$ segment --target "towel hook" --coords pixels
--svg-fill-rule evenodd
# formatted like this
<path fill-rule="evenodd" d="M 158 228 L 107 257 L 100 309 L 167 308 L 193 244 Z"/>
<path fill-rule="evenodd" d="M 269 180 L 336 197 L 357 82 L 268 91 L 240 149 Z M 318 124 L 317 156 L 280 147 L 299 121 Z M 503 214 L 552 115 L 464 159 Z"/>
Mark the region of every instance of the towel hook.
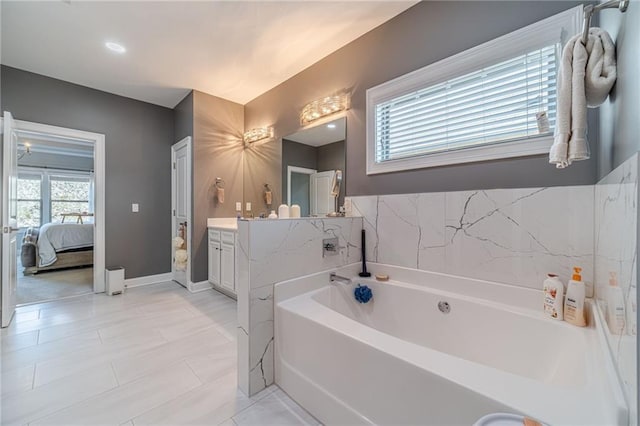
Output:
<path fill-rule="evenodd" d="M 625 13 L 628 7 L 629 0 L 611 0 L 606 2 L 595 5 L 588 5 L 584 7 L 583 11 L 584 17 L 582 35 L 581 40 L 582 44 L 586 46 L 588 40 L 589 30 L 591 22 L 592 17 L 594 13 L 604 9 L 618 8 L 621 13 Z"/>
<path fill-rule="evenodd" d="M 223 189 L 224 189 L 225 185 L 225 183 L 224 179 L 220 178 L 221 177 L 216 177 L 215 182 L 215 184 L 216 188 Z"/>

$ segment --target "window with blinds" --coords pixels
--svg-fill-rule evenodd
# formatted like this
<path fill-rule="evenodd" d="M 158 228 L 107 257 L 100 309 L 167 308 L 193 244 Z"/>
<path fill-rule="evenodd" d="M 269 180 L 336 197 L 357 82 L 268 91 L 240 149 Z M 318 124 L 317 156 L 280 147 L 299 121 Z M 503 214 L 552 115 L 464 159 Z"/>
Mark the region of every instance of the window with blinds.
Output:
<path fill-rule="evenodd" d="M 390 100 L 376 105 L 376 161 L 380 162 L 515 140 L 551 134 L 555 123 L 556 99 L 557 46 L 551 45 L 482 69 Z M 546 113 L 549 125 L 539 128 L 537 117 L 539 113 Z"/>
<path fill-rule="evenodd" d="M 561 48 L 569 38 L 580 31 L 583 7 L 578 6 L 368 89 L 366 95 L 366 144 L 367 174 L 371 174 L 535 155 L 547 154 L 553 142 L 557 103 L 557 78 Z"/>

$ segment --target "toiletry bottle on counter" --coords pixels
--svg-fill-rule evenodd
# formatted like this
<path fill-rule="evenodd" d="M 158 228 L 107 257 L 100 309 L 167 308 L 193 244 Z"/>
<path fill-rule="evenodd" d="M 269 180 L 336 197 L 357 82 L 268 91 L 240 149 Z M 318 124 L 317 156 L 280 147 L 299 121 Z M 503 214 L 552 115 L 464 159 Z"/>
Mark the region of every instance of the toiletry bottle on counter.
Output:
<path fill-rule="evenodd" d="M 580 267 L 574 267 L 574 273 L 568 285 L 564 308 L 564 316 L 566 321 L 577 326 L 586 326 L 586 322 L 584 309 L 585 299 L 585 286 L 582 280 Z"/>
<path fill-rule="evenodd" d="M 563 308 L 564 300 L 563 296 L 564 292 L 564 285 L 556 274 L 548 274 L 548 276 L 543 283 L 544 301 L 544 308 L 545 314 L 554 319 L 563 320 Z"/>
<path fill-rule="evenodd" d="M 271 210 L 269 215 L 268 218 L 271 219 L 277 219 L 278 217 L 278 216 L 275 212 L 275 210 Z"/>
<path fill-rule="evenodd" d="M 281 204 L 278 209 L 278 217 L 282 219 L 290 218 L 289 217 L 289 209 L 288 205 L 284 204 Z"/>
<path fill-rule="evenodd" d="M 290 208 L 290 217 L 293 218 L 300 218 L 301 216 L 301 210 L 299 205 L 295 204 L 293 204 Z"/>
<path fill-rule="evenodd" d="M 617 335 L 622 334 L 625 327 L 625 309 L 624 298 L 622 290 L 618 285 L 616 272 L 610 272 L 610 276 L 607 301 L 607 322 L 611 333 Z"/>

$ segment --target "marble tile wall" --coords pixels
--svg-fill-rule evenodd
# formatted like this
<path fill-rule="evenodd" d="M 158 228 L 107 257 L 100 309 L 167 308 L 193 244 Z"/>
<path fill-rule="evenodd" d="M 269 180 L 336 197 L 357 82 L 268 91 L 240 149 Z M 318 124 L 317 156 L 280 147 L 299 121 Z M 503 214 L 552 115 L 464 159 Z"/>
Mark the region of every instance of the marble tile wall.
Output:
<path fill-rule="evenodd" d="M 255 220 L 238 222 L 238 245 L 236 253 L 237 270 L 238 322 L 238 375 L 240 388 L 248 395 L 252 395 L 273 383 L 274 372 L 273 367 L 273 285 L 278 282 L 305 275 L 360 261 L 360 238 L 362 227 L 362 217 L 350 217 L 348 218 L 311 218 L 276 220 Z M 339 247 L 337 255 L 323 257 L 322 239 L 337 237 Z"/>
<path fill-rule="evenodd" d="M 608 312 L 606 307 L 610 295 L 608 287 L 610 272 L 617 272 L 618 284 L 622 289 L 626 310 L 637 303 L 637 287 L 638 206 L 638 155 L 636 154 L 613 171 L 595 186 L 595 260 L 596 294 L 603 311 Z M 633 322 L 637 322 L 637 314 L 631 309 L 626 314 L 625 327 L 620 334 L 609 333 L 608 338 L 617 366 L 618 372 L 625 385 L 625 391 L 631 407 L 631 424 L 636 424 L 637 416 L 637 373 L 636 360 L 637 336 Z M 608 317 L 606 322 L 611 322 Z"/>
<path fill-rule="evenodd" d="M 363 217 L 367 238 L 366 254 L 370 261 L 470 277 L 538 289 L 549 272 L 558 273 L 565 283 L 570 277 L 572 265 L 582 266 L 585 280 L 593 282 L 594 260 L 593 235 L 594 214 L 593 210 L 594 186 L 484 190 L 455 192 L 351 197 L 351 215 Z"/>

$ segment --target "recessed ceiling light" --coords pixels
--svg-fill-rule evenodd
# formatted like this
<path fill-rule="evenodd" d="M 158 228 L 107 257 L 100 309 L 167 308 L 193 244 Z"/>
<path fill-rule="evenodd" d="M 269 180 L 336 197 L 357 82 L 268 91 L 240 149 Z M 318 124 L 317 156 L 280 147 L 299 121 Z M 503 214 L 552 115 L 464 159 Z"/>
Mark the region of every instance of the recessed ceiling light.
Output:
<path fill-rule="evenodd" d="M 117 53 L 119 53 L 121 54 L 126 52 L 126 48 L 123 46 L 117 43 L 113 42 L 106 42 L 105 45 L 107 48 Z"/>
<path fill-rule="evenodd" d="M 330 129 L 335 129 L 336 127 L 336 125 L 332 123 L 328 124 L 327 123 L 327 127 Z"/>

